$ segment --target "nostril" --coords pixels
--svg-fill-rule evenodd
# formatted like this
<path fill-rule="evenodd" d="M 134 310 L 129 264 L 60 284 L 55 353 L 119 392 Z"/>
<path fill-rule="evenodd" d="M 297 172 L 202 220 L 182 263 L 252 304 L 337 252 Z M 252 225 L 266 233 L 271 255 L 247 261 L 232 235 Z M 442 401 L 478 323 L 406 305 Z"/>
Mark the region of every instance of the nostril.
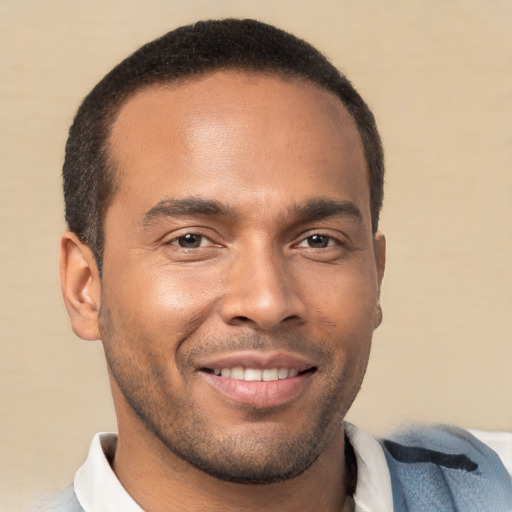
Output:
<path fill-rule="evenodd" d="M 229 323 L 233 325 L 248 324 L 257 324 L 262 323 L 254 320 L 249 317 L 241 315 L 238 315 L 233 317 Z M 299 315 L 291 315 L 282 319 L 279 323 L 293 324 L 301 321 Z"/>
<path fill-rule="evenodd" d="M 244 323 L 251 322 L 250 318 L 249 318 L 245 316 L 237 316 L 233 318 L 233 321 L 237 323 Z"/>

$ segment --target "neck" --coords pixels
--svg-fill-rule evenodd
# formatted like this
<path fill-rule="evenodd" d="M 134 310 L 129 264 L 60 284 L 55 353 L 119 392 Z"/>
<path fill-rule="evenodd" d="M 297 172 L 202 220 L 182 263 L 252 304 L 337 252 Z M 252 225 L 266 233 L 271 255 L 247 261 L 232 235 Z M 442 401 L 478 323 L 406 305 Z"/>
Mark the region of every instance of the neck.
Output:
<path fill-rule="evenodd" d="M 338 512 L 348 510 L 350 500 L 346 499 L 347 479 L 344 451 L 343 428 L 339 430 L 313 465 L 299 476 L 282 482 L 262 485 L 250 485 L 227 482 L 213 477 L 197 469 L 175 455 L 157 439 L 146 432 L 124 431 L 120 421 L 118 446 L 113 462 L 113 469 L 122 484 L 135 501 L 147 512 L 181 511 L 199 510 L 207 512 L 227 511 L 248 512 L 264 510 L 268 512 L 296 511 L 311 512 Z"/>

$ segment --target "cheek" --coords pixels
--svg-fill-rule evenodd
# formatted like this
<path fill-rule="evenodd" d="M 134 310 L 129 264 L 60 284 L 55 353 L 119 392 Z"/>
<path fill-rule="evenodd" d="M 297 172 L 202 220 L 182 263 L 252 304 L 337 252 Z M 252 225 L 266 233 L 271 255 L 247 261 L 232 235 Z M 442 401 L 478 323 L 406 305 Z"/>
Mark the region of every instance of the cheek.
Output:
<path fill-rule="evenodd" d="M 147 299 L 152 305 L 152 314 L 163 330 L 173 329 L 173 337 L 180 339 L 185 338 L 191 334 L 213 314 L 222 293 L 222 284 L 221 273 L 212 266 L 196 267 L 198 268 L 165 269 L 152 276 L 148 283 L 149 295 Z"/>
<path fill-rule="evenodd" d="M 308 300 L 311 310 L 317 314 L 323 316 L 326 324 L 345 330 L 351 331 L 355 334 L 360 333 L 363 337 L 373 330 L 373 317 L 377 303 L 378 295 L 378 289 L 375 271 L 371 264 L 363 262 L 350 265 L 343 265 L 327 267 L 323 269 L 319 269 L 314 273 L 302 273 L 301 280 L 301 292 Z"/>
<path fill-rule="evenodd" d="M 134 335 L 143 335 L 149 343 L 156 344 L 162 342 L 168 347 L 170 343 L 176 344 L 196 330 L 213 311 L 222 287 L 219 273 L 207 268 L 172 268 L 162 265 L 151 268 L 134 267 L 126 270 L 122 273 L 131 277 L 123 280 L 116 271 L 105 282 L 104 289 L 109 291 L 105 298 L 108 302 L 114 325 L 122 325 Z"/>
<path fill-rule="evenodd" d="M 314 329 L 313 338 L 324 340 L 329 347 L 333 363 L 333 370 L 338 376 L 342 375 L 346 382 L 351 382 L 353 386 L 358 386 L 367 366 L 375 322 L 374 318 L 377 305 L 377 286 L 371 266 L 367 266 L 350 272 L 345 269 L 336 269 L 323 277 L 319 272 L 313 280 L 309 278 L 305 286 L 317 291 L 309 293 L 310 305 L 310 326 Z"/>

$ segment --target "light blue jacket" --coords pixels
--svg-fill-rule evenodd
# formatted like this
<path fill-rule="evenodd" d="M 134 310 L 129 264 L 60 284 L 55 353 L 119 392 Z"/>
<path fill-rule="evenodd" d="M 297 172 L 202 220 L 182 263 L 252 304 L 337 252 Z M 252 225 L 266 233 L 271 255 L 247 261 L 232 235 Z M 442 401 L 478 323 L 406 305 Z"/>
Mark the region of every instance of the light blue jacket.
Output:
<path fill-rule="evenodd" d="M 465 430 L 448 426 L 410 428 L 395 435 L 390 439 L 381 441 L 390 471 L 395 512 L 512 512 L 512 481 L 501 461 L 496 453 Z"/>

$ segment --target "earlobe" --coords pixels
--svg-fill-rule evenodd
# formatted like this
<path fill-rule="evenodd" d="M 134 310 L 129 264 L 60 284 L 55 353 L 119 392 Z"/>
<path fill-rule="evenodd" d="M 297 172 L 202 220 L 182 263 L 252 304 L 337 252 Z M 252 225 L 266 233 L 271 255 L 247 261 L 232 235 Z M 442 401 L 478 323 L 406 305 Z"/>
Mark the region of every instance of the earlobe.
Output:
<path fill-rule="evenodd" d="M 378 295 L 376 307 L 374 315 L 374 330 L 382 324 L 383 315 L 380 300 L 380 292 L 385 270 L 386 258 L 386 241 L 385 237 L 381 232 L 377 232 L 374 237 L 374 251 L 377 271 L 378 287 Z"/>
<path fill-rule="evenodd" d="M 379 289 L 379 291 L 381 286 L 384 275 L 386 262 L 386 239 L 384 235 L 379 230 L 374 236 L 374 252 L 376 264 Z"/>
<path fill-rule="evenodd" d="M 96 340 L 100 338 L 98 319 L 101 295 L 101 284 L 98 269 L 92 252 L 88 246 L 82 243 L 74 233 L 66 232 L 61 236 L 60 251 L 60 272 L 62 293 L 71 322 L 73 330 L 79 337 L 85 340 Z"/>
<path fill-rule="evenodd" d="M 374 329 L 378 328 L 381 324 L 383 319 L 382 306 L 381 308 L 380 300 L 378 300 L 374 314 Z"/>

